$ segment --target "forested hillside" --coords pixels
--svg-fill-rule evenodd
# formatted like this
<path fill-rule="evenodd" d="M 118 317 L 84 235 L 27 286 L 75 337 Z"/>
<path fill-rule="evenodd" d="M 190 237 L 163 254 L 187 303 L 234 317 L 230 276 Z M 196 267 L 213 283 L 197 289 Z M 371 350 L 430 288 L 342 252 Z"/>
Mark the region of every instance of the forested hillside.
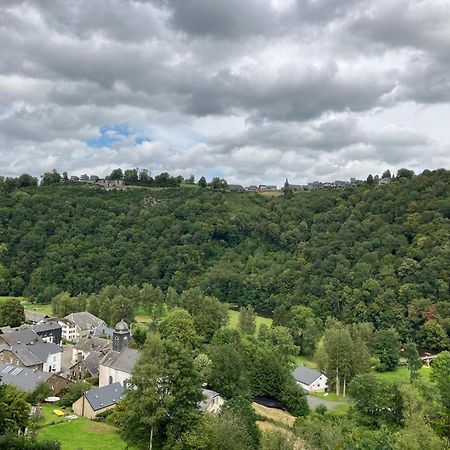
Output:
<path fill-rule="evenodd" d="M 410 337 L 427 348 L 445 348 L 450 330 L 449 282 L 450 278 L 450 172 L 442 169 L 417 176 L 398 178 L 384 187 L 367 182 L 357 188 L 322 190 L 298 193 L 288 197 L 266 197 L 259 194 L 221 192 L 198 188 L 139 188 L 111 191 L 85 186 L 67 184 L 8 189 L 0 182 L 0 295 L 26 295 L 38 302 L 49 302 L 58 292 L 67 291 L 73 294 L 98 292 L 106 285 L 140 285 L 150 283 L 164 290 L 171 286 L 179 292 L 198 285 L 205 293 L 233 304 L 254 305 L 257 310 L 271 312 L 276 308 L 278 314 L 297 304 L 308 305 L 320 320 L 332 315 L 345 322 L 372 322 L 378 328 L 396 327 L 404 340 Z"/>

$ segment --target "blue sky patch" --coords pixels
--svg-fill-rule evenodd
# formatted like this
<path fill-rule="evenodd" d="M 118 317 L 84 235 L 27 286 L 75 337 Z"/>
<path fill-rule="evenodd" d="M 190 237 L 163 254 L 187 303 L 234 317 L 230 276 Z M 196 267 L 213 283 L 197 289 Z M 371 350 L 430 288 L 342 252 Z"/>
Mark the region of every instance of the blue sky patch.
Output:
<path fill-rule="evenodd" d="M 128 124 L 118 124 L 114 125 L 105 125 L 99 128 L 100 135 L 98 138 L 90 139 L 85 142 L 88 146 L 93 148 L 110 147 L 114 144 L 121 141 L 130 136 L 131 132 Z"/>

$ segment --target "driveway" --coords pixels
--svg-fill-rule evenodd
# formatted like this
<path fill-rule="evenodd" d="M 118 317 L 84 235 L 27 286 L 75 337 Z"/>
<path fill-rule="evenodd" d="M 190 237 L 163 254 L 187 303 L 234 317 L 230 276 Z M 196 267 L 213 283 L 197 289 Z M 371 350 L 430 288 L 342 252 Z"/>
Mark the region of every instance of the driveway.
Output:
<path fill-rule="evenodd" d="M 339 406 L 349 404 L 348 402 L 342 401 L 344 402 L 331 401 L 319 398 L 309 395 L 307 395 L 307 401 L 310 408 L 311 409 L 315 409 L 317 406 L 322 405 L 326 406 L 328 410 L 334 409 L 335 408 Z"/>

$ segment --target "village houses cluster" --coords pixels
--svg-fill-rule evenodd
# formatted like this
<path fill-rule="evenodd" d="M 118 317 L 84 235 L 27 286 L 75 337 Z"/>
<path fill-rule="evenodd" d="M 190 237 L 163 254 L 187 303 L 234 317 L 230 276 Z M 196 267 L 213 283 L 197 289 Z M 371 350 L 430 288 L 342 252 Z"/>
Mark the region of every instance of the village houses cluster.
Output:
<path fill-rule="evenodd" d="M 70 314 L 62 318 L 53 318 L 41 313 L 25 311 L 26 323 L 16 328 L 4 327 L 0 328 L 0 376 L 3 383 L 13 385 L 27 393 L 32 393 L 40 383 L 46 383 L 52 391 L 52 395 L 56 396 L 72 383 L 86 378 L 97 380 L 99 385 L 87 391 L 71 405 L 75 414 L 92 419 L 101 413 L 114 407 L 125 395 L 133 368 L 139 357 L 139 350 L 129 347 L 131 332 L 129 325 L 121 319 L 113 329 L 108 327 L 105 322 L 87 311 Z M 297 366 L 292 374 L 298 384 L 306 391 L 324 392 L 327 388 L 327 379 L 324 374 L 304 366 Z M 203 385 L 204 400 L 198 406 L 205 412 L 214 413 L 218 411 L 225 401 L 220 394 Z"/>

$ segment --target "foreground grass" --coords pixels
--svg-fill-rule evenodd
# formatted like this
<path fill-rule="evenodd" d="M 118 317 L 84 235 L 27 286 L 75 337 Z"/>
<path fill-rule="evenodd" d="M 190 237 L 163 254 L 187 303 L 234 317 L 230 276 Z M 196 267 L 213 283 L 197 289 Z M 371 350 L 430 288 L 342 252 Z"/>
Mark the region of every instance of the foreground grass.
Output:
<path fill-rule="evenodd" d="M 239 311 L 231 310 L 229 312 L 229 321 L 228 326 L 232 328 L 238 328 L 239 322 Z M 264 324 L 270 327 L 272 323 L 272 319 L 260 316 L 256 316 L 255 322 L 256 324 L 256 333 L 259 332 L 259 329 L 262 324 Z"/>
<path fill-rule="evenodd" d="M 113 449 L 122 450 L 127 448 L 126 444 L 121 438 L 119 434 L 119 430 L 114 427 L 103 423 L 92 421 L 82 417 L 69 421 L 63 418 L 59 418 L 51 412 L 58 407 L 50 405 L 44 405 L 43 409 L 44 413 L 44 427 L 39 430 L 38 436 L 38 440 L 58 440 L 61 444 L 61 450 L 92 450 Z"/>

